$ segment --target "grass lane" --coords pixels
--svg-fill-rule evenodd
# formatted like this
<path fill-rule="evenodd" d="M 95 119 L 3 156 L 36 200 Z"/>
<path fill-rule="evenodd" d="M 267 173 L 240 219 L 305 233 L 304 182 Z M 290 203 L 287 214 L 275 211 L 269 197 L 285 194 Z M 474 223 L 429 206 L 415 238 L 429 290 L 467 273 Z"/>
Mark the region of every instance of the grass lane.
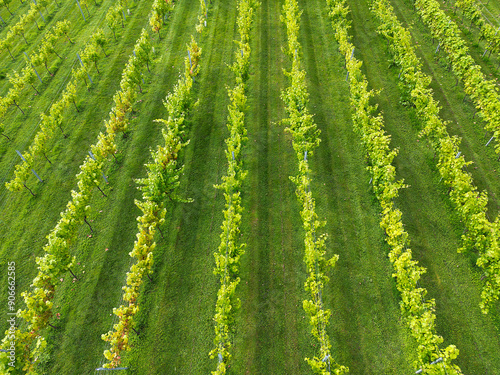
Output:
<path fill-rule="evenodd" d="M 288 65 L 280 48 L 286 44 L 286 33 L 279 19 L 282 3 L 263 0 L 258 8 L 251 38 L 250 78 L 248 82 L 248 105 L 247 118 L 248 141 L 244 155 L 248 171 L 248 175 L 245 181 L 243 201 L 244 211 L 242 222 L 243 241 L 247 243 L 246 253 L 241 261 L 241 281 L 240 286 L 242 305 L 234 347 L 236 354 L 233 373 L 274 373 L 301 374 L 307 372 L 308 367 L 304 359 L 309 337 L 308 326 L 302 309 L 303 285 L 305 278 L 305 270 L 302 263 L 303 245 L 301 234 L 300 208 L 297 204 L 293 185 L 288 176 L 295 174 L 294 155 L 289 137 L 285 136 L 284 127 L 279 123 L 285 115 L 279 92 L 286 84 L 282 69 Z"/>

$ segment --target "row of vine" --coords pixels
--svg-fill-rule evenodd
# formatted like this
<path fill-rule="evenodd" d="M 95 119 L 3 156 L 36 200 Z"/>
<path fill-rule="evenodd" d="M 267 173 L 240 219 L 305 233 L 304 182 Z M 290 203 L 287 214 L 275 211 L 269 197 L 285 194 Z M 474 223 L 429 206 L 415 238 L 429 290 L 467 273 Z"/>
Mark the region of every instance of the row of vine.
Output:
<path fill-rule="evenodd" d="M 285 110 L 288 116 L 283 122 L 287 125 L 286 130 L 291 134 L 293 148 L 296 153 L 299 171 L 297 176 L 289 177 L 296 184 L 296 195 L 302 207 L 301 215 L 305 236 L 304 240 L 305 252 L 304 260 L 307 271 L 307 277 L 304 289 L 310 293 L 309 298 L 303 301 L 303 308 L 308 316 L 312 334 L 319 341 L 319 355 L 315 355 L 311 358 L 304 358 L 315 372 L 326 375 L 332 373 L 339 375 L 350 372 L 347 367 L 337 364 L 331 355 L 331 345 L 327 332 L 331 310 L 325 308 L 322 295 L 325 284 L 330 280 L 326 273 L 335 266 L 339 256 L 335 255 L 329 259 L 326 258 L 326 234 L 319 234 L 320 228 L 324 227 L 327 222 L 319 221 L 315 208 L 315 202 L 310 187 L 311 182 L 308 158 L 313 155 L 315 148 L 320 144 L 320 132 L 307 108 L 309 97 L 306 85 L 306 72 L 301 69 L 299 36 L 300 12 L 296 0 L 286 0 L 283 7 L 284 13 L 281 17 L 286 26 L 288 44 L 285 50 L 292 61 L 292 70 L 284 72 L 291 82 L 290 86 L 281 92 L 281 97 L 285 105 Z"/>
<path fill-rule="evenodd" d="M 237 29 L 240 37 L 235 54 L 235 60 L 230 68 L 235 74 L 235 84 L 233 88 L 228 88 L 230 103 L 228 107 L 229 112 L 227 125 L 230 135 L 225 141 L 227 148 L 225 152 L 228 164 L 227 173 L 222 179 L 222 183 L 214 187 L 223 191 L 225 199 L 224 219 L 221 228 L 220 243 L 218 250 L 214 253 L 216 265 L 213 272 L 219 276 L 220 286 L 217 297 L 214 320 L 215 324 L 215 330 L 214 347 L 209 354 L 212 359 L 218 357 L 217 369 L 211 373 L 215 375 L 221 375 L 226 373 L 231 356 L 230 352 L 231 344 L 230 333 L 234 332 L 235 314 L 241 303 L 235 294 L 235 290 L 240 280 L 239 275 L 239 264 L 240 258 L 244 253 L 244 244 L 239 243 L 242 207 L 241 206 L 241 185 L 247 173 L 243 168 L 243 161 L 241 157 L 241 151 L 247 138 L 245 125 L 246 89 L 246 81 L 248 77 L 250 51 L 250 32 L 256 7 L 258 5 L 255 0 L 238 0 Z M 200 25 L 203 19 L 199 18 Z"/>
<path fill-rule="evenodd" d="M 417 344 L 417 351 L 414 366 L 422 369 L 422 373 L 431 374 L 443 373 L 432 362 L 442 357 L 441 366 L 445 366 L 449 374 L 461 374 L 460 369 L 451 362 L 459 355 L 458 349 L 452 344 L 442 350 L 439 346 L 444 339 L 435 332 L 435 299 L 425 300 L 427 289 L 418 286 L 419 278 L 426 270 L 413 259 L 409 245 L 408 234 L 404 229 L 401 211 L 395 207 L 394 200 L 398 195 L 400 189 L 406 187 L 403 180 L 396 180 L 396 171 L 392 163 L 398 149 L 390 149 L 390 136 L 385 133 L 382 115 L 375 115 L 376 106 L 370 104 L 370 99 L 376 94 L 371 90 L 367 90 L 368 82 L 361 70 L 362 63 L 354 55 L 354 45 L 350 42 L 349 29 L 351 24 L 348 20 L 349 10 L 344 0 L 327 0 L 328 8 L 341 54 L 345 57 L 346 66 L 348 73 L 351 106 L 353 111 L 353 120 L 355 129 L 359 134 L 368 153 L 367 160 L 369 164 L 367 168 L 372 177 L 373 189 L 382 209 L 381 227 L 385 230 L 387 243 L 390 247 L 389 258 L 393 265 L 397 288 L 401 294 L 401 312 L 408 327 Z"/>
<path fill-rule="evenodd" d="M 403 28 L 394 13 L 393 9 L 386 0 L 374 0 L 372 9 L 381 24 L 377 31 L 390 41 L 390 51 L 394 57 L 394 61 L 401 69 L 401 87 L 408 95 L 410 100 L 415 106 L 417 115 L 423 124 L 422 135 L 428 138 L 438 158 L 438 169 L 443 181 L 450 189 L 450 198 L 462 221 L 465 225 L 466 231 L 462 236 L 463 245 L 460 251 L 476 249 L 479 253 L 477 264 L 482 267 L 484 272 L 481 308 L 483 313 L 487 313 L 491 304 L 500 297 L 500 281 L 498 277 L 500 273 L 500 231 L 498 218 L 493 223 L 488 220 L 486 209 L 488 201 L 487 192 L 479 192 L 473 183 L 472 176 L 463 169 L 472 162 L 466 162 L 464 157 L 459 150 L 460 139 L 449 135 L 446 128 L 446 123 L 439 116 L 439 103 L 433 99 L 433 90 L 429 87 L 431 79 L 421 71 L 421 63 L 417 57 L 413 48 L 409 31 Z"/>

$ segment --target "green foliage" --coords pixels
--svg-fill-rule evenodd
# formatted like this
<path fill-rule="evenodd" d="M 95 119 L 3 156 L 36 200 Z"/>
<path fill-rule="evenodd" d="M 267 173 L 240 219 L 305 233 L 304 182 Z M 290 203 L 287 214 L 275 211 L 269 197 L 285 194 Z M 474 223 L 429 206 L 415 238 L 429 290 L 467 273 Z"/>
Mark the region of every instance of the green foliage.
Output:
<path fill-rule="evenodd" d="M 103 159 L 110 155 L 114 156 L 117 151 L 117 146 L 115 142 L 115 132 L 109 132 L 105 134 L 101 132 L 98 136 L 98 142 L 94 145 L 91 146 L 92 152 L 96 157 L 96 158 Z"/>
<path fill-rule="evenodd" d="M 154 0 L 151 14 L 149 19 L 149 23 L 152 28 L 152 30 L 158 33 L 159 39 L 161 39 L 160 31 L 163 27 L 165 22 L 165 17 L 174 9 L 174 5 L 172 0 Z"/>
<path fill-rule="evenodd" d="M 105 54 L 105 56 L 107 56 L 105 52 L 104 51 L 104 47 L 107 43 L 107 40 L 102 29 L 99 28 L 92 34 L 91 39 L 93 43 L 94 43 L 102 49 Z"/>
<path fill-rule="evenodd" d="M 70 43 L 73 43 L 70 38 L 69 36 L 69 32 L 71 28 L 71 24 L 70 21 L 66 19 L 62 21 L 58 21 L 54 27 L 54 31 L 56 35 L 61 36 L 61 35 L 65 35 L 67 39 Z"/>
<path fill-rule="evenodd" d="M 111 347 L 102 353 L 109 362 L 104 365 L 105 368 L 115 368 L 121 364 L 123 353 L 130 350 L 129 336 L 134 324 L 134 318 L 139 310 L 138 299 L 140 289 L 144 276 L 152 273 L 153 259 L 153 252 L 156 246 L 154 239 L 155 232 L 164 222 L 167 211 L 163 205 L 167 197 L 172 201 L 187 202 L 192 200 L 182 198 L 177 192 L 179 184 L 179 177 L 183 170 L 183 166 L 178 166 L 177 161 L 180 152 L 189 142 L 182 141 L 184 118 L 189 107 L 192 78 L 187 74 L 180 78 L 172 93 L 168 95 L 164 103 L 168 113 L 167 119 L 155 120 L 165 125 L 163 131 L 164 145 L 157 147 L 156 151 L 151 151 L 153 161 L 145 165 L 147 170 L 148 177 L 134 180 L 142 192 L 142 201 L 135 200 L 135 204 L 141 210 L 142 215 L 137 217 L 138 225 L 137 239 L 132 250 L 129 255 L 136 260 L 127 274 L 126 285 L 122 288 L 124 292 L 123 299 L 127 304 L 113 309 L 113 313 L 118 316 L 119 320 L 108 333 L 101 335 L 102 340 L 110 343 Z M 136 51 L 147 49 L 146 44 L 147 33 L 144 28 L 142 33 L 136 44 Z M 106 136 L 100 134 L 99 139 L 100 148 L 95 147 L 104 155 L 107 151 Z M 130 81 L 125 73 L 122 79 L 122 83 Z M 118 100 L 115 112 L 120 112 L 120 105 Z M 121 87 L 129 88 L 128 83 Z M 118 94 L 119 101 L 124 98 Z M 137 51 L 137 59 L 141 58 Z M 107 129 L 112 129 L 110 124 Z"/>
<path fill-rule="evenodd" d="M 438 345 L 443 342 L 443 338 L 435 333 L 434 300 L 423 301 L 427 291 L 417 285 L 420 277 L 425 271 L 424 267 L 419 266 L 417 261 L 413 260 L 411 250 L 407 248 L 409 244 L 408 235 L 404 229 L 401 211 L 394 207 L 393 199 L 397 197 L 399 189 L 405 187 L 403 181 L 396 181 L 395 170 L 391 164 L 396 152 L 389 147 L 389 137 L 385 135 L 382 116 L 373 114 L 376 108 L 369 105 L 369 99 L 374 93 L 367 90 L 367 81 L 360 69 L 361 65 L 353 55 L 354 47 L 347 32 L 348 26 L 342 17 L 348 14 L 349 10 L 344 0 L 330 0 L 328 3 L 336 38 L 340 46 L 341 54 L 345 56 L 346 66 L 349 73 L 349 83 L 355 128 L 360 135 L 368 153 L 369 170 L 372 176 L 373 188 L 382 209 L 382 218 L 380 224 L 387 234 L 386 241 L 390 246 L 389 258 L 393 265 L 397 288 L 401 295 L 401 312 L 410 331 L 417 343 L 417 359 L 414 363 L 414 367 L 424 369 L 424 373 L 432 373 L 436 370 L 429 363 L 440 357 L 446 358 L 445 364 L 450 374 L 461 374 L 460 368 L 450 362 L 458 356 L 458 350 L 452 345 L 443 350 Z M 374 9 L 385 11 L 389 4 L 378 5 L 375 1 Z M 386 32 L 388 25 L 380 27 L 381 32 Z M 454 353 L 447 357 L 446 353 Z M 402 42 L 402 47 L 408 43 Z"/>
<path fill-rule="evenodd" d="M 473 0 L 456 0 L 454 3 L 455 8 L 458 8 L 462 10 L 464 16 L 481 29 L 484 27 L 487 22 L 485 20 L 482 16 L 481 11 L 478 4 Z M 491 42 L 495 40 L 493 39 L 488 38 L 487 40 Z"/>
<path fill-rule="evenodd" d="M 131 75 L 137 72 L 135 64 L 137 58 L 131 55 L 122 76 L 119 91 L 114 95 L 115 105 L 110 114 L 110 120 L 106 122 L 107 134 L 100 133 L 96 144 L 91 147 L 95 154 L 96 159 L 87 156 L 80 168 L 77 178 L 78 191 L 72 191 L 72 198 L 68 203 L 65 211 L 61 213 L 61 219 L 47 237 L 48 241 L 44 248 L 44 256 L 37 258 L 38 273 L 33 282 L 33 289 L 22 294 L 27 307 L 20 315 L 27 323 L 26 331 L 31 333 L 23 342 L 27 352 L 25 366 L 36 365 L 33 359 L 43 354 L 44 346 L 40 343 L 44 342 L 40 332 L 47 326 L 52 314 L 53 301 L 58 278 L 72 266 L 75 260 L 69 253 L 69 247 L 76 234 L 77 227 L 83 223 L 90 210 L 89 201 L 95 186 L 104 194 L 100 186 L 104 159 L 107 155 L 116 153 L 115 132 L 125 130 L 128 122 L 126 116 L 131 110 L 135 95 L 135 86 Z M 73 71 L 74 81 L 70 80 L 61 98 L 52 105 L 48 115 L 42 114 L 41 130 L 35 138 L 36 142 L 30 148 L 30 152 L 24 154 L 26 162 L 16 166 L 15 178 L 5 185 L 11 190 L 18 191 L 23 187 L 27 188 L 26 183 L 35 155 L 45 150 L 46 140 L 50 138 L 55 126 L 60 126 L 64 109 L 72 100 L 76 107 L 76 82 L 79 74 L 85 73 L 85 68 L 81 67 Z M 42 61 L 47 62 L 46 57 L 54 49 L 46 44 L 55 42 L 57 36 L 55 32 L 45 36 L 37 58 L 33 59 L 34 63 Z M 97 38 L 92 38 L 82 54 L 90 61 L 96 56 Z M 18 88 L 23 81 L 21 76 L 15 74 L 12 78 L 14 88 Z M 122 315 L 129 317 L 136 313 L 137 309 L 130 305 Z M 152 266 L 152 257 L 140 260 L 147 268 Z M 164 215 L 161 210 L 157 213 L 160 223 Z M 144 42 L 144 35 L 141 35 L 142 39 L 137 41 L 136 46 Z M 146 210 L 146 217 L 152 213 Z M 89 53 L 88 45 L 93 46 Z M 154 243 L 149 248 L 154 249 Z M 113 356 L 115 361 L 120 359 Z"/>
<path fill-rule="evenodd" d="M 49 115 L 42 113 L 41 118 L 40 130 L 37 133 L 32 144 L 29 148 L 29 157 L 35 159 L 42 153 L 46 158 L 47 143 L 52 136 L 56 126 L 62 130 L 63 113 L 65 108 L 72 103 L 78 112 L 77 102 L 77 90 L 76 81 L 83 79 L 87 86 L 91 83 L 86 81 L 87 71 L 85 66 L 80 66 L 72 71 L 72 76 L 65 89 L 62 94 L 62 98 L 54 102 L 49 109 Z M 3 115 L 12 104 L 15 104 L 26 84 L 33 85 L 36 81 L 34 69 L 28 61 L 26 66 L 22 71 L 22 76 L 15 72 L 13 76 L 8 78 L 13 86 L 6 97 L 0 99 L 0 115 Z M 37 54 L 33 54 L 31 58 L 32 63 L 36 65 L 44 62 L 47 68 L 48 57 L 53 48 L 50 44 L 55 43 L 58 37 L 64 34 L 69 38 L 67 34 L 70 26 L 69 21 L 58 21 L 51 31 L 46 34 L 40 46 Z M 101 29 L 98 29 L 84 49 L 80 53 L 84 63 L 94 62 L 97 70 L 97 61 L 98 57 L 96 49 L 99 43 L 104 43 L 105 39 Z M 28 175 L 26 162 L 22 161 L 22 167 L 16 166 L 15 174 L 12 180 L 7 183 L 10 191 L 21 191 L 23 186 L 26 187 L 26 182 Z M 112 143 L 107 145 L 108 150 L 114 151 Z"/>
<path fill-rule="evenodd" d="M 91 40 L 85 47 L 81 54 L 81 58 L 84 64 L 88 66 L 88 64 L 93 63 L 95 67 L 97 72 L 99 73 L 99 68 L 98 70 L 97 62 L 99 59 L 99 55 L 97 51 L 98 46 L 95 40 L 91 38 Z"/>
<path fill-rule="evenodd" d="M 305 234 L 304 242 L 305 246 L 304 262 L 307 270 L 307 278 L 305 284 L 305 290 L 310 292 L 310 299 L 304 300 L 303 305 L 304 310 L 308 316 L 312 334 L 319 343 L 320 357 L 304 358 L 315 373 L 327 375 L 330 365 L 335 374 L 344 374 L 349 372 L 349 368 L 337 364 L 331 357 L 331 344 L 326 331 L 332 311 L 325 309 L 322 298 L 322 293 L 325 285 L 329 279 L 327 274 L 335 265 L 339 257 L 335 254 L 331 259 L 326 259 L 326 234 L 319 234 L 319 230 L 327 223 L 319 221 L 315 209 L 315 202 L 310 188 L 311 180 L 308 159 L 320 142 L 320 132 L 307 108 L 309 97 L 306 85 L 306 72 L 300 69 L 300 45 L 298 41 L 300 18 L 301 13 L 296 0 L 286 0 L 283 9 L 281 20 L 286 26 L 288 41 L 288 47 L 286 51 L 292 60 L 292 70 L 284 73 L 290 79 L 290 86 L 282 90 L 281 97 L 285 105 L 285 109 L 288 117 L 282 122 L 288 126 L 284 129 L 292 135 L 292 144 L 296 153 L 299 170 L 298 176 L 289 178 L 296 184 L 296 195 L 302 207 L 301 215 Z"/>
<path fill-rule="evenodd" d="M 141 36 L 137 41 L 134 51 L 138 59 L 141 63 L 145 63 L 148 70 L 150 72 L 149 65 L 152 61 L 152 46 L 150 42 L 148 33 L 144 27 L 141 32 Z"/>
<path fill-rule="evenodd" d="M 439 116 L 439 103 L 434 99 L 432 90 L 429 86 L 431 79 L 421 71 L 421 65 L 412 46 L 410 33 L 401 26 L 390 4 L 385 0 L 375 0 L 372 5 L 372 10 L 380 21 L 379 33 L 391 41 L 390 49 L 396 63 L 401 69 L 401 88 L 409 94 L 409 99 L 415 106 L 417 113 L 423 124 L 421 135 L 425 135 L 429 140 L 438 158 L 437 166 L 444 184 L 450 188 L 450 198 L 466 229 L 466 233 L 462 235 L 462 248 L 458 251 L 476 250 L 480 253 L 476 264 L 483 268 L 485 275 L 483 282 L 482 300 L 480 305 L 483 313 L 487 313 L 492 303 L 500 297 L 500 281 L 497 276 L 500 268 L 500 252 L 498 246 L 500 235 L 497 220 L 493 223 L 487 219 L 487 210 L 488 197 L 486 192 L 479 192 L 477 188 L 473 183 L 472 176 L 463 169 L 472 163 L 466 162 L 464 156 L 459 154 L 460 139 L 450 136 L 447 131 L 445 122 Z"/>
<path fill-rule="evenodd" d="M 163 131 L 165 146 L 158 146 L 156 151 L 151 153 L 154 162 L 146 164 L 148 172 L 148 177 L 144 179 L 137 179 L 136 181 L 143 193 L 143 198 L 157 203 L 161 202 L 168 198 L 173 201 L 184 201 L 181 197 L 176 195 L 176 191 L 179 185 L 179 177 L 183 170 L 177 166 L 178 152 L 190 142 L 181 142 L 179 135 L 167 131 Z"/>
<path fill-rule="evenodd" d="M 290 58 L 297 59 L 298 55 L 300 52 L 300 44 L 298 41 L 299 30 L 300 24 L 300 17 L 302 13 L 299 9 L 297 2 L 292 0 L 286 0 L 283 6 L 283 13 L 281 16 L 281 21 L 286 24 L 288 47 L 286 51 Z"/>
<path fill-rule="evenodd" d="M 216 370 L 211 373 L 215 375 L 225 374 L 231 357 L 230 349 L 232 345 L 230 334 L 234 332 L 235 315 L 241 303 L 235 294 L 235 290 L 240 280 L 239 275 L 239 267 L 240 259 L 244 252 L 245 244 L 239 243 L 242 207 L 240 189 L 247 172 L 242 169 L 241 149 L 246 141 L 245 114 L 246 104 L 245 83 L 247 76 L 248 61 L 250 54 L 249 41 L 248 37 L 254 12 L 254 6 L 248 0 L 239 0 L 238 5 L 238 20 L 248 20 L 244 22 L 238 22 L 238 30 L 241 39 L 238 43 L 239 48 L 245 48 L 246 53 L 240 55 L 239 49 L 236 52 L 236 56 L 242 56 L 231 68 L 236 75 L 234 88 L 228 88 L 229 102 L 227 124 L 230 135 L 225 141 L 227 147 L 225 151 L 228 167 L 226 175 L 222 177 L 222 183 L 214 187 L 223 191 L 225 199 L 224 219 L 221 226 L 220 245 L 214 254 L 216 266 L 213 273 L 219 276 L 221 286 L 218 292 L 214 319 L 215 323 L 215 330 L 214 347 L 209 354 L 212 359 L 218 356 L 219 361 Z M 190 53 L 193 61 L 193 54 L 197 62 L 196 54 Z M 190 51 L 197 51 L 191 47 Z"/>
<path fill-rule="evenodd" d="M 9 190 L 19 192 L 26 183 L 29 176 L 32 162 L 27 162 L 35 160 L 39 156 L 47 151 L 47 142 L 51 139 L 56 127 L 60 127 L 63 119 L 63 110 L 72 102 L 74 102 L 76 95 L 76 85 L 70 80 L 65 90 L 61 99 L 53 103 L 49 110 L 49 116 L 42 112 L 41 116 L 40 129 L 35 136 L 32 144 L 29 148 L 29 152 L 23 155 L 27 161 L 23 161 L 15 167 L 14 177 L 6 185 Z M 26 72 L 23 77 L 28 77 Z"/>
<path fill-rule="evenodd" d="M 496 142 L 495 147 L 495 152 L 500 154 L 500 97 L 494 80 L 487 80 L 479 65 L 476 64 L 471 56 L 464 40 L 459 36 L 460 32 L 459 28 L 444 12 L 437 1 L 433 0 L 415 0 L 415 6 L 424 23 L 430 28 L 433 37 L 440 41 L 440 46 L 446 53 L 451 65 L 451 67 L 457 78 L 463 82 L 464 86 L 465 92 L 472 100 L 477 110 L 479 115 L 485 122 L 485 129 L 489 131 L 493 132 Z M 495 45 L 500 48 L 498 44 L 500 40 L 499 36 L 494 40 L 489 36 L 497 32 L 491 27 L 482 35 L 490 37 L 492 46 Z M 474 22 L 480 22 L 477 13 L 468 8 L 469 15 L 474 18 Z"/>
<path fill-rule="evenodd" d="M 192 34 L 191 37 L 191 41 L 187 48 L 189 52 L 190 56 L 190 61 L 188 58 L 186 61 L 186 70 L 189 75 L 193 77 L 199 73 L 199 61 L 201 57 L 202 49 L 198 45 Z"/>
<path fill-rule="evenodd" d="M 115 41 L 116 39 L 116 30 L 119 26 L 121 24 L 123 28 L 123 17 L 122 13 L 124 8 L 123 7 L 120 3 L 121 2 L 117 2 L 117 3 L 112 6 L 111 6 L 106 15 L 106 22 L 109 28 L 112 30 Z"/>
<path fill-rule="evenodd" d="M 9 4 L 13 1 L 11 0 L 0 0 L 0 8 L 1 8 L 5 7 L 11 15 L 13 15 L 9 7 Z"/>
<path fill-rule="evenodd" d="M 13 45 L 13 34 L 10 29 L 6 36 L 4 39 L 0 40 L 0 51 L 2 51 L 7 50 L 12 59 L 14 59 L 14 58 L 11 52 L 11 49 Z"/>
<path fill-rule="evenodd" d="M 200 0 L 200 7 L 201 5 L 200 13 L 198 17 L 198 23 L 196 26 L 196 32 L 201 33 L 206 25 L 206 21 L 208 17 L 208 10 L 206 0 Z"/>

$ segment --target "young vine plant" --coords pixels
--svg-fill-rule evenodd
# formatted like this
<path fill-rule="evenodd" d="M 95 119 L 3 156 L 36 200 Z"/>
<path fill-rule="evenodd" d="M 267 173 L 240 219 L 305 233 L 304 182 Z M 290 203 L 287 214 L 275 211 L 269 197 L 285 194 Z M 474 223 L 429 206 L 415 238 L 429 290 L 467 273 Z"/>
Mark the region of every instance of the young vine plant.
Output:
<path fill-rule="evenodd" d="M 304 242 L 305 246 L 305 255 L 304 260 L 307 271 L 307 277 L 304 289 L 310 293 L 310 297 L 303 301 L 303 307 L 309 318 L 312 333 L 319 343 L 319 353 L 311 358 L 305 358 L 315 373 L 326 375 L 332 373 L 339 375 L 350 372 L 347 367 L 337 364 L 333 359 L 331 353 L 331 344 L 327 332 L 327 328 L 331 314 L 330 310 L 325 308 L 322 297 L 324 286 L 329 280 L 327 272 L 334 267 L 340 256 L 335 255 L 327 260 L 326 255 L 326 234 L 320 234 L 320 229 L 327 223 L 319 220 L 315 208 L 315 203 L 310 186 L 311 182 L 308 158 L 313 155 L 314 150 L 320 143 L 319 132 L 312 116 L 307 109 L 308 93 L 305 80 L 306 72 L 300 68 L 300 45 L 298 41 L 299 36 L 300 12 L 296 0 L 286 0 L 283 7 L 282 22 L 286 25 L 288 47 L 284 49 L 292 61 L 292 69 L 284 74 L 290 79 L 290 86 L 282 90 L 281 97 L 285 105 L 285 110 L 288 116 L 283 122 L 287 126 L 285 130 L 291 134 L 293 147 L 296 153 L 299 172 L 297 176 L 290 177 L 296 186 L 296 195 L 302 207 L 301 215 L 305 234 Z"/>

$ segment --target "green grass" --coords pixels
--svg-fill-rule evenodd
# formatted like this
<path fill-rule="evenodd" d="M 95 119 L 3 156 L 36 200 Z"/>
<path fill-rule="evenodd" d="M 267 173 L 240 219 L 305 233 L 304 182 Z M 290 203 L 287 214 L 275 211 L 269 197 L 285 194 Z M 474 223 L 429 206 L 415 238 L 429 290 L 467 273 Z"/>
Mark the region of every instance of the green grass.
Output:
<path fill-rule="evenodd" d="M 471 23 L 467 18 L 463 17 L 463 12 L 459 9 L 454 11 L 454 2 L 447 4 L 441 4 L 441 7 L 445 12 L 458 26 L 461 31 L 461 37 L 465 40 L 471 55 L 474 59 L 482 68 L 488 79 L 497 79 L 500 77 L 500 73 L 497 69 L 500 60 L 498 52 L 490 54 L 488 53 L 483 57 L 486 48 L 488 47 L 489 43 L 484 40 L 479 41 L 480 35 L 480 31 L 475 25 L 471 25 Z M 492 2 L 487 6 L 492 9 L 496 19 L 494 19 L 487 11 L 483 10 L 482 13 L 485 14 L 492 23 L 494 28 L 498 28 L 498 17 L 500 16 L 498 3 Z"/>
<path fill-rule="evenodd" d="M 497 2 L 487 1 L 489 0 L 483 1 L 482 0 L 478 2 L 478 3 L 482 12 L 482 13 L 493 25 L 498 27 L 499 24 L 500 26 L 500 6 Z"/>
<path fill-rule="evenodd" d="M 301 223 L 293 186 L 288 176 L 296 173 L 295 159 L 290 140 L 284 133 L 284 126 L 279 123 L 285 115 L 279 91 L 288 85 L 281 70 L 289 65 L 279 50 L 286 42 L 286 35 L 277 14 L 281 13 L 281 3 L 263 0 L 257 11 L 251 42 L 252 53 L 250 58 L 251 74 L 248 85 L 248 108 L 246 120 L 248 132 L 248 141 L 244 155 L 249 173 L 243 191 L 243 237 L 247 245 L 241 266 L 241 293 L 242 307 L 235 340 L 234 374 L 249 373 L 304 373 L 308 366 L 297 353 L 308 349 L 307 321 L 301 308 L 301 300 L 304 295 L 303 286 L 306 276 L 302 261 Z"/>
<path fill-rule="evenodd" d="M 9 9 L 13 14 L 11 15 L 3 5 L 0 14 L 7 25 L 0 21 L 2 26 L 0 30 L 0 39 L 4 39 L 13 26 L 18 23 L 21 16 L 28 13 L 32 2 L 24 1 L 23 2 L 14 0 L 9 5 Z M 41 30 L 45 25 L 50 23 L 50 18 L 61 9 L 53 2 L 47 6 L 47 9 L 42 8 L 42 13 L 47 23 L 44 23 L 42 18 L 39 13 L 37 13 L 35 19 Z M 29 44 L 32 37 L 40 32 L 39 31 L 35 23 L 26 26 L 25 36 Z M 16 48 L 26 44 L 21 35 L 13 37 L 19 42 Z M 7 51 L 2 51 L 2 54 L 9 58 L 10 57 Z M 62 5 L 62 2 L 58 3 Z M 68 2 L 69 5 L 72 2 Z"/>
<path fill-rule="evenodd" d="M 400 317 L 399 300 L 380 224 L 379 207 L 370 188 L 360 137 L 353 131 L 343 59 L 338 53 L 324 0 L 300 1 L 302 57 L 310 95 L 309 107 L 321 132 L 322 142 L 309 161 L 314 172 L 312 189 L 319 217 L 327 221 L 328 254 L 341 256 L 324 291 L 325 306 L 333 311 L 328 331 L 335 360 L 351 369 L 351 374 L 411 374 L 414 344 Z M 248 174 L 243 187 L 242 241 L 247 244 L 241 263 L 241 281 L 236 291 L 242 303 L 236 319 L 230 374 L 306 374 L 311 372 L 303 357 L 318 354 L 302 306 L 305 277 L 303 231 L 294 186 L 288 177 L 297 173 L 291 141 L 280 121 L 285 115 L 279 92 L 289 84 L 281 69 L 291 67 L 281 50 L 287 38 L 280 18 L 282 2 L 261 0 L 253 23 L 246 123 L 249 137 L 242 155 Z M 236 37 L 236 2 L 213 1 L 209 6 L 208 27 L 197 39 L 202 50 L 201 71 L 193 88 L 193 99 L 199 101 L 186 120 L 190 143 L 182 156 L 185 169 L 181 181 L 182 195 L 195 199 L 193 203 L 168 204 L 164 240 L 158 236 L 152 281 L 145 279 L 133 351 L 126 356 L 130 374 L 205 374 L 215 369 L 217 360 L 207 357 L 213 346 L 215 304 L 218 287 L 213 253 L 219 245 L 224 199 L 214 187 L 227 168 L 224 155 L 228 98 L 227 89 L 235 80 L 227 65 L 232 63 Z M 120 304 L 125 275 L 129 268 L 139 212 L 132 200 L 141 196 L 132 179 L 145 177 L 144 163 L 150 160 L 149 149 L 162 142 L 160 126 L 152 121 L 166 114 L 162 101 L 177 80 L 200 7 L 199 0 L 179 0 L 159 41 L 152 36 L 158 55 L 151 73 L 145 72 L 144 94 L 139 94 L 127 138 L 119 137 L 118 162 L 110 161 L 105 199 L 96 189 L 90 217 L 94 235 L 84 223 L 71 249 L 78 263 L 73 270 L 80 279 L 74 283 L 68 272 L 56 293 L 55 311 L 62 315 L 51 320 L 59 328 L 46 330 L 50 349 L 44 374 L 89 374 L 105 360 L 101 352 L 108 347 L 99 337 L 113 326 L 112 309 Z M 498 307 L 488 317 L 479 313 L 480 272 L 474 265 L 474 255 L 457 254 L 462 227 L 439 180 L 429 145 L 416 137 L 420 126 L 411 110 L 399 104 L 401 94 L 397 84 L 398 70 L 390 67 L 386 42 L 375 33 L 376 24 L 365 0 L 351 1 L 354 43 L 372 88 L 384 90 L 376 99 L 385 116 L 387 130 L 400 153 L 395 160 L 398 175 L 410 185 L 398 199 L 415 258 L 429 270 L 420 282 L 436 300 L 437 330 L 448 344 L 455 344 L 461 351 L 457 362 L 467 375 L 500 372 Z M 68 201 L 78 168 L 108 116 L 122 70 L 142 27 L 146 28 L 151 1 L 130 2 L 132 14 L 117 40 L 106 49 L 112 56 L 102 60 L 94 88 L 79 92 L 79 113 L 69 107 L 64 126 L 70 137 L 55 136 L 49 156 L 53 166 L 40 159 L 35 169 L 47 181 L 40 185 L 33 176 L 28 182 L 38 196 L 9 193 L 0 185 L 0 266 L 16 260 L 18 302 L 36 273 L 35 256 L 40 256 L 48 235 Z M 472 109 L 443 63 L 436 62 L 430 36 L 405 0 L 393 0 L 399 19 L 410 27 L 426 72 L 434 77 L 432 85 L 443 107 L 443 118 L 450 121 L 449 132 L 463 137 L 461 151 L 475 163 L 470 170 L 477 186 L 490 192 L 490 219 L 499 211 L 496 163 L 491 147 L 486 148 L 481 122 L 472 120 Z M 0 177 L 10 179 L 12 166 L 18 159 L 14 149 L 24 150 L 34 134 L 40 112 L 47 107 L 70 70 L 70 57 L 66 58 L 50 81 L 45 78 L 40 97 L 26 93 L 24 105 L 34 108 L 24 118 L 11 109 L 5 123 L 15 138 L 12 143 L 0 139 Z M 75 54 L 103 17 L 110 2 L 105 0 L 96 7 L 90 3 L 91 22 L 84 26 L 75 3 L 65 2 L 62 9 L 52 14 L 51 23 L 67 15 L 74 21 L 76 46 L 60 45 L 67 57 Z M 19 67 L 21 62 L 2 58 L 0 73 Z M 7 295 L 6 272 L 1 272 L 0 302 Z M 39 40 L 30 34 L 30 49 Z"/>
<path fill-rule="evenodd" d="M 5 7 L 2 7 L 0 11 L 0 15 L 6 23 L 0 23 L 2 31 L 6 28 L 13 24 L 13 21 L 18 19 L 20 14 L 22 14 L 23 10 L 26 9 L 27 4 L 29 7 L 29 3 L 14 0 L 8 5 L 12 16 L 9 12 Z"/>

